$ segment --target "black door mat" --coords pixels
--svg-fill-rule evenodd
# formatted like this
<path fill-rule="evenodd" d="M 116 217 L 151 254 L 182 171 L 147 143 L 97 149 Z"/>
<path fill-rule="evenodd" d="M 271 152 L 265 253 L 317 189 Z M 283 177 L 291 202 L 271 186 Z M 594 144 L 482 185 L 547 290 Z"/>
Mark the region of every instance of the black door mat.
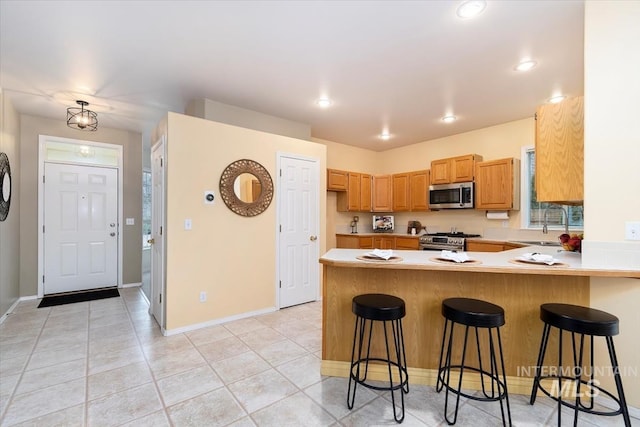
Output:
<path fill-rule="evenodd" d="M 62 294 L 58 294 L 44 297 L 37 308 L 55 306 L 66 304 L 89 301 L 110 298 L 120 296 L 117 288 L 106 288 L 89 291 Z"/>

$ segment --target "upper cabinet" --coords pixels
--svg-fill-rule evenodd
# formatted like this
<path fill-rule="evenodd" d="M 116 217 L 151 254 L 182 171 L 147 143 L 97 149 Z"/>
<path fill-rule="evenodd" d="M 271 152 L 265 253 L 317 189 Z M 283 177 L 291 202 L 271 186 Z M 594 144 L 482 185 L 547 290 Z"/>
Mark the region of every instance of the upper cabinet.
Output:
<path fill-rule="evenodd" d="M 392 209 L 394 212 L 405 211 L 410 211 L 410 190 L 409 173 L 392 174 L 392 188 L 393 200 Z"/>
<path fill-rule="evenodd" d="M 476 209 L 487 210 L 515 210 L 519 209 L 520 194 L 519 190 L 520 182 L 520 163 L 518 159 L 510 158 L 477 163 L 475 173 L 476 177 L 475 186 L 475 205 Z"/>
<path fill-rule="evenodd" d="M 327 191 L 347 191 L 348 179 L 348 172 L 339 170 L 331 169 L 327 169 Z"/>
<path fill-rule="evenodd" d="M 374 212 L 391 212 L 393 208 L 392 203 L 392 175 L 377 175 L 372 177 L 372 203 L 371 210 Z"/>
<path fill-rule="evenodd" d="M 474 181 L 475 173 L 475 166 L 477 162 L 482 161 L 482 156 L 474 154 L 467 155 L 443 159 L 435 160 L 431 162 L 431 184 L 443 184 Z"/>
<path fill-rule="evenodd" d="M 410 211 L 425 211 L 429 210 L 428 197 L 428 189 L 430 181 L 430 170 L 413 171 L 409 173 L 410 201 Z"/>
<path fill-rule="evenodd" d="M 337 210 L 345 212 L 350 211 L 356 212 L 371 211 L 371 175 L 352 172 L 347 172 L 347 187 L 346 192 L 339 192 L 337 195 Z"/>
<path fill-rule="evenodd" d="M 536 193 L 537 201 L 571 204 L 582 203 L 584 196 L 584 101 L 583 97 L 566 99 L 562 103 L 541 105 L 536 112 L 535 169 Z"/>

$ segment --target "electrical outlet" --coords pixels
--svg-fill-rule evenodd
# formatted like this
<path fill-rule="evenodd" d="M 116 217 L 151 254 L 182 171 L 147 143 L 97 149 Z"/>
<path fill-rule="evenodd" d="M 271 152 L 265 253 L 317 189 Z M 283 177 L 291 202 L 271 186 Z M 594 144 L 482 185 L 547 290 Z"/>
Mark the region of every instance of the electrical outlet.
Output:
<path fill-rule="evenodd" d="M 185 219 L 184 224 L 184 229 L 187 230 L 191 230 L 192 228 L 192 221 L 189 217 L 188 219 Z"/>
<path fill-rule="evenodd" d="M 628 240 L 640 240 L 640 222 L 634 221 L 636 222 L 632 222 L 630 221 L 625 223 L 625 239 Z"/>
<path fill-rule="evenodd" d="M 207 293 L 204 291 L 202 291 L 201 290 L 199 299 L 201 303 L 204 302 L 206 302 L 207 298 Z"/>

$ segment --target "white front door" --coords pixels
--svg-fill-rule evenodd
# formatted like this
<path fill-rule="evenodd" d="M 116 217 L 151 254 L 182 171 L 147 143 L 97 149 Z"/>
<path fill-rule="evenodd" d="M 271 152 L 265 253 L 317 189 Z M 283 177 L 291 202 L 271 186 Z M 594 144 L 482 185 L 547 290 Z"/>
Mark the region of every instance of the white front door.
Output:
<path fill-rule="evenodd" d="M 280 156 L 279 198 L 279 268 L 280 288 L 279 303 L 281 308 L 316 300 L 319 293 L 319 244 L 318 235 L 319 227 L 318 218 L 319 214 L 318 183 L 318 162 L 314 160 L 304 159 L 287 156 Z"/>
<path fill-rule="evenodd" d="M 162 139 L 152 147 L 151 160 L 152 186 L 152 205 L 151 236 L 153 243 L 151 247 L 151 299 L 150 312 L 155 318 L 159 325 L 164 329 L 164 303 L 163 299 L 164 289 L 164 184 L 164 142 Z"/>
<path fill-rule="evenodd" d="M 44 254 L 44 295 L 48 294 L 117 286 L 118 260 L 118 170 L 112 168 L 45 163 L 44 168 L 44 228 L 43 232 Z"/>

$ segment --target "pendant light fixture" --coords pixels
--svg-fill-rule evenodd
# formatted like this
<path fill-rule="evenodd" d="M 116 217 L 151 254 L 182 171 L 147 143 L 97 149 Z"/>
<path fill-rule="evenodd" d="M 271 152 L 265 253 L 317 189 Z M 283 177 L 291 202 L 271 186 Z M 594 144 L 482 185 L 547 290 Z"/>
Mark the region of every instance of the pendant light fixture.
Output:
<path fill-rule="evenodd" d="M 75 101 L 81 107 L 71 107 L 67 108 L 67 126 L 78 130 L 89 131 L 96 131 L 98 124 L 97 115 L 95 112 L 85 108 L 90 103 L 80 100 Z"/>

